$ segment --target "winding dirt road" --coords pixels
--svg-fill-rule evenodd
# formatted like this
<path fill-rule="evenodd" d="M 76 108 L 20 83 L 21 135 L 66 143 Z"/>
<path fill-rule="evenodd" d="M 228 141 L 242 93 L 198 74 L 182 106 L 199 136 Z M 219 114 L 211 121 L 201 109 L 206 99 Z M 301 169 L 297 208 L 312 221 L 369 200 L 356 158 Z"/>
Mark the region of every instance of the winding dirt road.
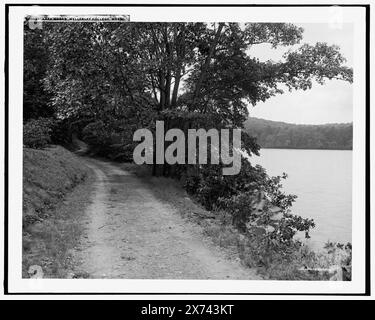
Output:
<path fill-rule="evenodd" d="M 171 205 L 161 202 L 153 195 L 152 190 L 134 175 L 112 164 L 94 159 L 83 158 L 95 172 L 97 178 L 95 184 L 91 203 L 87 208 L 83 208 L 85 229 L 83 238 L 74 253 L 76 264 L 75 274 L 85 274 L 91 278 L 163 279 L 260 279 L 253 270 L 243 267 L 236 261 L 228 260 L 221 251 L 203 236 L 200 227 L 182 218 Z"/>

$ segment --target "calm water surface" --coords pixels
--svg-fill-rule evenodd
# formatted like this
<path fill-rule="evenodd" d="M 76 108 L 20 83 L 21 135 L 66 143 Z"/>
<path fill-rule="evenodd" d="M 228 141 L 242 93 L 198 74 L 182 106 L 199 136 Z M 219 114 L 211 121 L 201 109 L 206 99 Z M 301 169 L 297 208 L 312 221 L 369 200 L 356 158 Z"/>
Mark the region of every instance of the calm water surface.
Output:
<path fill-rule="evenodd" d="M 288 173 L 288 177 L 283 183 L 284 192 L 298 195 L 297 201 L 293 204 L 292 212 L 296 214 L 314 219 L 316 226 L 311 233 L 311 239 L 307 242 L 316 249 L 322 248 L 324 244 L 327 240 L 343 242 L 351 242 L 352 190 L 352 151 L 340 150 L 306 150 L 284 149 L 261 149 L 261 157 L 253 156 L 251 160 L 252 164 L 259 164 L 266 168 L 268 174 L 273 175 L 280 175 L 284 172 Z"/>

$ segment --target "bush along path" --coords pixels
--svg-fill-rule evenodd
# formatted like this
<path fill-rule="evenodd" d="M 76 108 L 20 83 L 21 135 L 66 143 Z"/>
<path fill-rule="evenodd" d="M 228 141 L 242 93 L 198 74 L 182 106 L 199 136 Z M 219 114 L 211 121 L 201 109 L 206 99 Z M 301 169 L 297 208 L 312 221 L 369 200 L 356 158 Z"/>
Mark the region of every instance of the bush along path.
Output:
<path fill-rule="evenodd" d="M 174 207 L 157 199 L 148 185 L 135 175 L 112 164 L 98 160 L 86 158 L 87 165 L 96 172 L 95 190 L 92 196 L 92 202 L 85 210 L 84 224 L 85 228 L 80 244 L 76 247 L 73 254 L 75 266 L 69 277 L 78 278 L 115 278 L 138 279 L 260 279 L 254 269 L 244 267 L 237 261 L 231 260 L 202 235 L 200 227 L 187 221 L 179 215 Z"/>

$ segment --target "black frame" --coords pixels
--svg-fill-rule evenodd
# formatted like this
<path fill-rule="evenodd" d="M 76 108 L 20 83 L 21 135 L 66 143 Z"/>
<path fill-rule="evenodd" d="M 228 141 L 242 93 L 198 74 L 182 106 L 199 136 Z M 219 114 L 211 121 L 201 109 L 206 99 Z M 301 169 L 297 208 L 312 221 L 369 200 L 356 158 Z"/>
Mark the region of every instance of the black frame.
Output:
<path fill-rule="evenodd" d="M 33 293 L 9 292 L 8 287 L 8 242 L 9 234 L 8 225 L 9 209 L 8 205 L 9 189 L 9 175 L 8 171 L 9 151 L 9 7 L 25 6 L 72 7 L 331 7 L 332 5 L 324 4 L 220 4 L 86 4 L 75 4 L 21 3 L 12 4 L 6 3 L 5 6 L 5 106 L 5 124 L 4 165 L 4 278 L 3 286 L 5 295 L 232 295 L 251 296 L 255 295 L 264 296 L 270 295 L 291 296 L 289 295 L 304 296 L 370 296 L 371 281 L 370 240 L 370 4 L 333 4 L 333 5 L 343 7 L 364 7 L 366 10 L 365 15 L 366 23 L 366 94 L 365 129 L 366 133 L 365 150 L 365 204 L 366 208 L 365 217 L 365 235 L 366 239 L 365 250 L 365 293 L 255 293 L 201 293 L 185 293 L 181 292 L 173 293 L 116 293 L 65 292 L 57 293 L 53 292 Z"/>

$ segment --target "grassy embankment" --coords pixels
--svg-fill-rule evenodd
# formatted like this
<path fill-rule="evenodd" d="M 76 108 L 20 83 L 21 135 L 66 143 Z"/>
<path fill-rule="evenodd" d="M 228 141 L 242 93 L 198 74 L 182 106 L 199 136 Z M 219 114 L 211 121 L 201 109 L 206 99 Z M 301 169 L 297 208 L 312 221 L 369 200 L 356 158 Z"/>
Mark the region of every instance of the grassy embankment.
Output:
<path fill-rule="evenodd" d="M 65 277 L 70 263 L 69 252 L 76 244 L 82 232 L 80 221 L 82 209 L 89 200 L 93 178 L 93 172 L 79 161 L 78 157 L 62 147 L 58 146 L 40 150 L 24 148 L 23 157 L 23 259 L 22 268 L 23 277 L 28 277 L 27 270 L 32 265 L 38 265 L 42 267 L 45 277 L 60 278 Z"/>

